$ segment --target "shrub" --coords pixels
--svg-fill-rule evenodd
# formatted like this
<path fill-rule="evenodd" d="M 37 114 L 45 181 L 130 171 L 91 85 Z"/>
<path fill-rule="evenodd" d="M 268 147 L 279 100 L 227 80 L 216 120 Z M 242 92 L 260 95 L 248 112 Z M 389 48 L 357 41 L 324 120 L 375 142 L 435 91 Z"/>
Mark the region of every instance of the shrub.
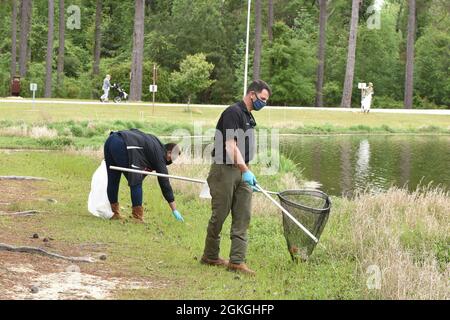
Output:
<path fill-rule="evenodd" d="M 373 108 L 380 108 L 399 109 L 404 108 L 404 106 L 403 101 L 398 101 L 387 96 L 378 96 L 374 95 L 372 103 Z"/>
<path fill-rule="evenodd" d="M 59 137 L 55 138 L 39 138 L 37 141 L 40 146 L 47 148 L 57 149 L 73 145 L 74 143 L 72 139 L 67 137 Z"/>
<path fill-rule="evenodd" d="M 324 106 L 328 107 L 339 106 L 341 101 L 342 93 L 342 85 L 339 83 L 335 81 L 330 81 L 325 84 L 323 89 L 324 99 Z"/>

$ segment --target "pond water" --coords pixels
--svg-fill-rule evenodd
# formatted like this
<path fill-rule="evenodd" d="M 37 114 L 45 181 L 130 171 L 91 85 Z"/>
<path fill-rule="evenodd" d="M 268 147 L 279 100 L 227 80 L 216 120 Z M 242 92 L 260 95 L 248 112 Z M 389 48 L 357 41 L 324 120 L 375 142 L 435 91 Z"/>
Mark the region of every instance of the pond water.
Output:
<path fill-rule="evenodd" d="M 331 195 L 346 195 L 351 196 L 355 191 L 368 190 L 374 192 L 386 190 L 391 186 L 406 187 L 410 190 L 415 190 L 418 185 L 440 185 L 446 189 L 450 189 L 450 136 L 386 135 L 357 135 L 340 135 L 338 136 L 306 136 L 286 137 L 280 140 L 282 153 L 294 161 L 297 165 L 306 179 L 316 181 L 322 185 L 321 190 Z"/>

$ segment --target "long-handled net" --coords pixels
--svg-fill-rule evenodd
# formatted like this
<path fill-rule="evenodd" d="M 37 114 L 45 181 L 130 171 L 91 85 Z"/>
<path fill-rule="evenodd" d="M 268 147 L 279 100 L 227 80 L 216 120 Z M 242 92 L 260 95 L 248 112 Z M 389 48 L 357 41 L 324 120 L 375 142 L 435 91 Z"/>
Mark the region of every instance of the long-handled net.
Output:
<path fill-rule="evenodd" d="M 291 256 L 294 261 L 298 261 L 298 259 L 306 260 L 311 254 L 315 247 L 326 223 L 330 212 L 331 204 L 330 198 L 324 193 L 318 190 L 289 190 L 278 193 L 265 190 L 256 183 L 256 188 L 272 201 L 272 203 L 282 210 L 283 218 L 284 233 Z M 153 176 L 164 177 L 202 184 L 204 184 L 200 195 L 201 198 L 211 198 L 207 181 L 203 180 L 165 174 L 112 166 L 109 168 L 115 170 Z M 269 195 L 278 195 L 281 204 Z"/>
<path fill-rule="evenodd" d="M 318 190 L 287 190 L 278 194 L 282 207 L 286 210 L 318 239 L 319 239 L 328 219 L 331 207 L 331 201 L 328 195 Z M 313 251 L 317 243 L 301 229 L 283 211 L 283 221 L 284 235 L 286 239 L 289 252 L 294 261 L 303 260 L 307 260 Z"/>

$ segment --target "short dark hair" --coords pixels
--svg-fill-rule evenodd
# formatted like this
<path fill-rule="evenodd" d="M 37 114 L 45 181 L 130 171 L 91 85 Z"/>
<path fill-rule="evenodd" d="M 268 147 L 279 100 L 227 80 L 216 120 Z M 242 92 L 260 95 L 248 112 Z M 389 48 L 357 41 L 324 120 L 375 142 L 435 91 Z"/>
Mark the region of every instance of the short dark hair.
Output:
<path fill-rule="evenodd" d="M 165 146 L 166 152 L 170 152 L 173 151 L 174 148 L 178 147 L 179 153 L 178 155 L 182 154 L 181 153 L 181 151 L 177 144 L 173 143 L 169 143 L 165 144 Z"/>
<path fill-rule="evenodd" d="M 260 93 L 261 92 L 265 89 L 268 91 L 269 95 L 272 95 L 272 91 L 270 87 L 265 81 L 261 80 L 255 80 L 248 86 L 247 93 L 247 94 L 253 91 L 254 92 Z"/>

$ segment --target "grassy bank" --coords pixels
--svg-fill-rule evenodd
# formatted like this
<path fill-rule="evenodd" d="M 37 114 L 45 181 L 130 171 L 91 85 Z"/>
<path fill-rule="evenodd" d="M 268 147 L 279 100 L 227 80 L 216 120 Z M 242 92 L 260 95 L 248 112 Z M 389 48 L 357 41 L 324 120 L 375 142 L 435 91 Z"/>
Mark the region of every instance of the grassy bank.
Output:
<path fill-rule="evenodd" d="M 121 291 L 116 294 L 118 298 L 201 299 L 288 299 L 433 298 L 448 299 L 449 257 L 449 234 L 448 213 L 450 209 L 449 194 L 439 190 L 421 190 L 413 193 L 395 188 L 378 195 L 361 195 L 351 201 L 334 197 L 332 213 L 318 246 L 307 263 L 295 264 L 291 262 L 284 238 L 279 212 L 259 193 L 254 196 L 253 216 L 249 234 L 248 264 L 258 272 L 255 278 L 239 276 L 221 269 L 200 265 L 199 260 L 202 252 L 207 222 L 210 215 L 210 204 L 197 198 L 201 188 L 182 182 L 173 182 L 178 205 L 187 222 L 180 223 L 173 219 L 154 179 L 148 179 L 144 186 L 145 225 L 100 220 L 87 213 L 86 204 L 91 177 L 99 163 L 99 153 L 94 152 L 88 156 L 73 152 L 17 152 L 7 151 L 0 158 L 0 175 L 36 175 L 53 179 L 42 184 L 41 196 L 57 199 L 57 204 L 45 202 L 11 204 L 9 210 L 38 209 L 47 212 L 38 216 L 23 218 L 0 217 L 0 227 L 7 232 L 13 230 L 28 239 L 30 233 L 44 230 L 58 242 L 75 246 L 88 243 L 106 243 L 108 252 L 107 267 L 133 275 L 169 280 L 167 288 Z M 261 177 L 261 184 L 274 191 L 299 186 L 300 177 L 291 175 L 292 164 L 287 161 L 282 166 L 281 172 L 275 176 Z M 171 173 L 195 177 L 205 177 L 208 170 L 207 166 L 174 165 L 170 169 Z M 368 290 L 367 283 L 372 275 L 369 266 L 376 266 L 382 273 L 380 289 Z M 129 194 L 126 185 L 122 180 L 120 199 L 124 214 L 130 215 Z M 222 255 L 227 256 L 230 246 L 229 234 L 230 220 L 223 229 Z"/>
<path fill-rule="evenodd" d="M 74 147 L 78 149 L 92 147 L 97 149 L 102 146 L 110 131 L 114 131 L 135 128 L 160 136 L 171 137 L 173 141 L 178 141 L 181 136 L 192 135 L 205 135 L 206 140 L 212 136 L 208 130 L 214 127 L 203 126 L 200 131 L 192 124 L 182 123 L 177 124 L 162 122 L 149 122 L 134 120 L 125 121 L 121 120 L 109 121 L 75 121 L 40 123 L 15 122 L 3 119 L 0 123 L 0 148 L 32 148 L 57 149 Z M 302 134 L 306 135 L 317 134 L 323 135 L 332 134 L 424 134 L 450 134 L 449 130 L 434 125 L 405 129 L 394 128 L 384 125 L 377 127 L 371 127 L 364 125 L 351 126 L 346 128 L 327 124 L 322 126 L 305 126 L 294 128 L 280 128 L 279 133 L 284 134 Z M 271 129 L 259 126 L 259 129 Z"/>
<path fill-rule="evenodd" d="M 46 127 L 57 132 L 58 137 L 67 137 L 72 139 L 74 145 L 83 145 L 87 143 L 79 138 L 89 138 L 89 143 L 96 143 L 95 138 L 100 136 L 104 137 L 109 130 L 117 130 L 123 128 L 135 127 L 162 135 L 172 135 L 176 129 L 184 129 L 193 134 L 203 134 L 209 129 L 214 127 L 221 112 L 220 108 L 192 108 L 189 112 L 183 107 L 169 107 L 162 105 L 156 105 L 154 112 L 152 107 L 148 105 L 139 106 L 122 104 L 89 105 L 61 104 L 40 104 L 34 107 L 28 104 L 0 103 L 0 136 L 24 136 L 23 130 L 31 131 L 33 127 Z M 280 133 L 312 134 L 357 133 L 423 133 L 450 134 L 450 116 L 434 115 L 402 114 L 388 114 L 376 113 L 364 114 L 349 112 L 310 110 L 285 110 L 268 109 L 254 114 L 259 128 L 278 129 Z M 199 132 L 194 130 L 194 125 L 202 128 Z"/>

